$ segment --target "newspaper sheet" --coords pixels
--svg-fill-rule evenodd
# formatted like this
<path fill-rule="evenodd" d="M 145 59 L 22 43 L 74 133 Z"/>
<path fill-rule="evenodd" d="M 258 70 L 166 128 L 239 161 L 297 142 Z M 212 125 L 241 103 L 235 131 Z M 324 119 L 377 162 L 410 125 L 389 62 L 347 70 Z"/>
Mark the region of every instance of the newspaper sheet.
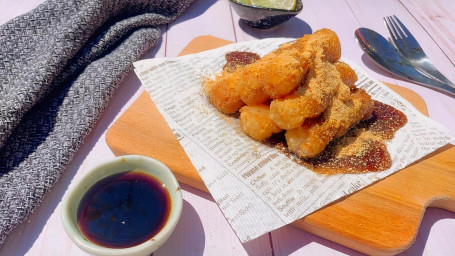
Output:
<path fill-rule="evenodd" d="M 232 51 L 248 51 L 257 53 L 262 56 L 290 39 L 280 38 L 238 43 L 202 53 L 173 58 L 149 59 L 134 63 L 136 73 L 159 110 L 181 144 L 229 223 L 241 241 L 245 242 L 299 219 L 340 198 L 356 191 L 403 168 L 449 142 L 451 138 L 447 130 L 439 124 L 424 116 L 409 103 L 386 86 L 370 77 L 349 60 L 342 59 L 356 70 L 359 78 L 357 84 L 375 99 L 399 109 L 407 115 L 408 121 L 387 144 L 393 162 L 390 169 L 378 173 L 325 175 L 317 174 L 294 162 L 277 150 L 252 139 L 242 132 L 236 118 L 222 114 L 209 103 L 201 85 L 204 79 L 212 77 L 221 70 L 225 62 L 225 54 Z"/>

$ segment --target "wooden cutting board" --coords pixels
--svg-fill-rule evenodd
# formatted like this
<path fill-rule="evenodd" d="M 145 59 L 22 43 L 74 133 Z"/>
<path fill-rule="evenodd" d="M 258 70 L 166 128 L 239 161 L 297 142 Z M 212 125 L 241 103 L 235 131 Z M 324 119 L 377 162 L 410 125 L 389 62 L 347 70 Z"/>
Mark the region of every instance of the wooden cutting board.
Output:
<path fill-rule="evenodd" d="M 335 242 L 367 254 L 382 255 L 394 255 L 408 248 L 414 242 L 423 215 L 426 207 L 438 207 L 455 212 L 455 146 L 449 145 L 443 148 L 406 168 L 360 191 L 327 206 L 301 219 L 295 221 L 292 225 Z M 108 145 L 115 155 L 136 154 L 145 155 L 158 159 L 168 166 L 174 173 L 179 181 L 207 192 L 208 191 L 186 154 L 148 94 L 144 92 L 107 131 L 106 140 Z M 209 36 L 196 37 L 179 55 L 199 52 L 223 46 L 232 42 Z M 423 100 L 415 93 L 407 89 L 387 84 L 394 90 L 411 102 L 423 113 L 427 114 L 426 106 Z"/>

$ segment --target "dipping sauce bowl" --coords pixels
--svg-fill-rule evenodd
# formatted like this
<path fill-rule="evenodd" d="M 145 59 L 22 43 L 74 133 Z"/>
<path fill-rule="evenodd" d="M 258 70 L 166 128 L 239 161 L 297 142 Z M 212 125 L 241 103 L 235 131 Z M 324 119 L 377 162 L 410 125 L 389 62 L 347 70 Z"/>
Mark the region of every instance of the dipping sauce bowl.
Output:
<path fill-rule="evenodd" d="M 118 157 L 99 165 L 86 173 L 78 182 L 71 184 L 62 201 L 62 220 L 65 231 L 76 245 L 86 252 L 95 255 L 149 255 L 158 249 L 169 237 L 177 225 L 182 209 L 182 195 L 178 182 L 168 167 L 154 158 L 136 155 L 127 155 Z"/>
<path fill-rule="evenodd" d="M 278 25 L 287 21 L 302 11 L 303 5 L 301 0 L 297 0 L 295 8 L 292 10 L 285 10 L 279 9 L 267 8 L 240 3 L 235 0 L 229 0 L 230 4 L 234 10 L 239 16 L 241 20 L 251 27 L 262 29 L 266 29 L 274 27 Z"/>

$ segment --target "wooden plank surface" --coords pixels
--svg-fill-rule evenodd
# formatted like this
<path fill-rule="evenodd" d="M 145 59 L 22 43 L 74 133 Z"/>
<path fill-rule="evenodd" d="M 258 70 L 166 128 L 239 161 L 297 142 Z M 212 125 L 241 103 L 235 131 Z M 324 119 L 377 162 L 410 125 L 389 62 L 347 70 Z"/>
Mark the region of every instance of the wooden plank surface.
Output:
<path fill-rule="evenodd" d="M 409 10 L 413 10 L 411 14 L 415 21 L 419 23 L 420 27 L 427 32 L 431 40 L 425 40 L 419 41 L 427 54 L 433 48 L 424 43 L 428 42 L 433 44 L 437 44 L 444 54 L 446 58 L 448 58 L 452 64 L 452 66 L 455 65 L 455 29 L 454 31 L 455 23 L 455 3 L 452 1 L 437 1 L 415 0 L 401 0 L 400 2 Z M 453 81 L 455 78 L 455 74 L 451 74 L 447 72 L 443 72 Z M 437 67 L 442 69 L 444 65 L 442 65 Z M 429 55 L 430 59 L 435 59 L 430 55 Z M 435 50 L 436 55 L 439 51 Z"/>
<path fill-rule="evenodd" d="M 402 251 L 409 247 L 415 239 L 426 206 L 433 206 L 455 211 L 455 171 L 452 167 L 455 163 L 455 147 L 449 146 L 419 162 L 375 184 L 293 223 L 297 227 L 357 250 L 368 254 L 383 255 L 393 255 Z M 106 140 L 108 145 L 116 155 L 135 154 L 147 155 L 156 158 L 170 167 L 181 182 L 205 191 L 207 190 L 192 164 L 170 129 L 145 91 L 138 99 L 109 129 L 106 136 Z M 227 44 L 228 41 L 209 36 L 202 36 L 194 39 L 182 50 L 181 55 L 198 52 Z M 426 106 L 423 100 L 416 94 L 410 90 L 388 84 L 389 86 L 413 103 L 422 113 L 427 113 Z"/>
<path fill-rule="evenodd" d="M 142 58 L 175 57 L 195 36 L 208 34 L 232 41 L 242 41 L 270 37 L 298 37 L 322 27 L 333 28 L 342 39 L 343 55 L 369 72 L 374 78 L 411 89 L 421 96 L 427 104 L 430 117 L 446 126 L 455 134 L 455 100 L 426 88 L 402 80 L 384 72 L 368 60 L 358 46 L 353 35 L 355 29 L 362 26 L 377 30 L 384 36 L 388 35 L 382 20 L 382 16 L 395 14 L 406 20 L 408 28 L 416 35 L 434 63 L 448 77 L 455 81 L 455 69 L 453 62 L 455 48 L 453 23 L 455 8 L 452 0 L 383 0 L 379 1 L 361 0 L 305 0 L 303 10 L 297 17 L 282 25 L 272 29 L 260 30 L 251 29 L 240 22 L 237 15 L 229 6 L 227 0 L 195 0 L 188 10 L 176 21 L 166 26 L 160 26 L 163 36 L 158 45 Z M 168 241 L 154 256 L 167 255 L 337 255 L 364 255 L 355 251 L 288 225 L 245 244 L 239 242 L 213 200 L 205 193 L 187 186 L 183 185 L 184 207 L 181 219 L 176 229 Z M 41 206 L 21 225 L 10 234 L 0 251 L 0 255 L 87 255 L 71 242 L 61 226 L 59 202 L 71 182 L 77 182 L 84 173 L 105 160 L 114 156 L 105 143 L 105 131 L 137 98 L 143 90 L 134 73 L 130 72 L 122 84 L 93 131 L 87 138 L 56 186 L 45 198 Z M 416 241 L 411 247 L 400 255 L 404 256 L 425 255 L 455 255 L 455 213 L 435 208 L 429 208 L 424 216 Z M 0 0 L 0 24 L 32 9 L 45 0 Z"/>

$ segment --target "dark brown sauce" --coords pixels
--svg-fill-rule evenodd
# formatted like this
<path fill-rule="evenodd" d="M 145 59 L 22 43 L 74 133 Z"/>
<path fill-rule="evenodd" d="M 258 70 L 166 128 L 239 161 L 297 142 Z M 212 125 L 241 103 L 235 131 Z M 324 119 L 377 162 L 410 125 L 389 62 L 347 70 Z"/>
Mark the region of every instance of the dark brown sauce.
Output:
<path fill-rule="evenodd" d="M 255 53 L 248 52 L 232 51 L 234 52 L 229 52 L 225 55 L 226 63 L 222 70 L 224 70 L 228 72 L 233 72 L 238 68 L 252 63 L 260 59 L 259 55 Z"/>
<path fill-rule="evenodd" d="M 86 239 L 94 243 L 105 247 L 114 248 L 125 248 L 137 245 L 152 238 L 161 230 L 169 218 L 171 202 L 170 196 L 166 188 L 162 186 L 162 183 L 152 176 L 140 171 L 128 171 L 112 175 L 97 182 L 89 189 L 80 202 L 77 215 L 79 228 Z"/>
<path fill-rule="evenodd" d="M 378 172 L 386 169 L 390 167 L 392 163 L 390 156 L 385 144 L 381 141 L 373 139 L 366 139 L 359 137 L 349 137 L 345 136 L 330 145 L 320 154 L 315 158 L 304 160 L 305 164 L 315 171 L 318 172 L 327 174 L 346 173 Z M 339 147 L 349 147 L 350 143 L 345 141 L 351 141 L 351 139 L 357 140 L 361 140 L 362 147 L 357 149 L 359 150 L 354 154 L 342 156 L 337 156 L 336 153 Z"/>
<path fill-rule="evenodd" d="M 374 109 L 372 117 L 366 120 L 360 122 L 343 136 L 333 141 L 317 156 L 313 158 L 305 159 L 300 158 L 288 151 L 283 133 L 272 136 L 268 141 L 272 145 L 279 149 L 296 162 L 316 172 L 326 174 L 376 172 L 388 169 L 392 163 L 391 158 L 384 141 L 393 138 L 396 131 L 406 124 L 407 118 L 402 112 L 390 106 L 374 100 Z M 349 154 L 339 154 L 344 151 Z"/>
<path fill-rule="evenodd" d="M 407 123 L 407 117 L 400 111 L 389 105 L 376 101 L 374 101 L 374 109 L 373 116 L 369 119 L 360 122 L 357 128 L 364 128 L 368 130 L 383 139 L 389 140 L 394 137 L 395 132 Z"/>

